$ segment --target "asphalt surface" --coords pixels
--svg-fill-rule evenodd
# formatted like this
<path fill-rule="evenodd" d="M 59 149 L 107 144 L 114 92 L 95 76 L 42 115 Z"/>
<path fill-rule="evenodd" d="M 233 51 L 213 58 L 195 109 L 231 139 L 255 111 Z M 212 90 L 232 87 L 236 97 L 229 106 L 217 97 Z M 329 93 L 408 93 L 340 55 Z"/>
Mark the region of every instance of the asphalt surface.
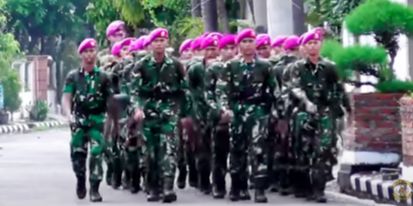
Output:
<path fill-rule="evenodd" d="M 90 203 L 87 196 L 85 200 L 77 200 L 75 193 L 75 177 L 72 171 L 69 153 L 69 146 L 70 134 L 68 128 L 62 128 L 52 130 L 35 132 L 24 134 L 18 134 L 0 135 L 0 206 L 41 206 L 50 205 L 63 206 L 86 205 L 114 205 L 118 206 L 147 205 L 157 205 L 163 203 L 150 203 L 146 202 L 146 197 L 142 192 L 135 195 L 123 190 L 114 190 L 102 183 L 101 192 L 103 199 L 102 203 Z M 191 188 L 181 190 L 177 189 L 178 201 L 172 204 L 181 205 L 245 205 L 256 204 L 252 201 L 232 202 L 227 199 L 219 200 L 214 200 L 211 196 L 206 196 Z M 329 201 L 326 205 L 342 206 L 347 205 L 377 205 L 369 201 L 361 200 L 343 195 L 335 195 L 334 192 L 329 192 L 328 197 Z M 315 205 L 321 205 L 323 204 L 309 203 L 302 199 L 298 199 L 291 197 L 281 197 L 274 193 L 268 193 L 269 205 L 286 205 L 290 206 Z"/>

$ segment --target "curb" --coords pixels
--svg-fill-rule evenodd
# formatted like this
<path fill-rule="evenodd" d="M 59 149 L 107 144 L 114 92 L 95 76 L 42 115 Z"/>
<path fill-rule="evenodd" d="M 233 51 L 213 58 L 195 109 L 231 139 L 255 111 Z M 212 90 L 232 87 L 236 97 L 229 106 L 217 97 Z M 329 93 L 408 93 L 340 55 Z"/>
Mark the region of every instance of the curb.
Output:
<path fill-rule="evenodd" d="M 20 124 L 10 125 L 6 125 L 0 126 L 0 134 L 22 133 L 28 132 L 34 129 L 52 128 L 57 127 L 64 126 L 68 125 L 65 122 L 61 121 L 47 121 L 43 122 L 36 122 Z"/>
<path fill-rule="evenodd" d="M 366 194 L 374 200 L 378 202 L 383 202 L 396 204 L 400 205 L 404 205 L 413 206 L 413 194 L 407 199 L 395 199 L 396 194 L 393 187 L 394 180 L 383 181 L 380 177 L 371 175 L 355 174 L 350 177 L 351 185 L 351 189 L 357 193 L 357 194 L 362 193 Z"/>

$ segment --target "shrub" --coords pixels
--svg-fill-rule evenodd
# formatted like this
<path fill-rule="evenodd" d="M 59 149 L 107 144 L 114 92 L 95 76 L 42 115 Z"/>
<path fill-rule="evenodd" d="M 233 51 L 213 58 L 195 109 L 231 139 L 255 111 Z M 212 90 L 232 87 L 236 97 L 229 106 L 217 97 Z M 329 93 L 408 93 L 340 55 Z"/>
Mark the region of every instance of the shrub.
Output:
<path fill-rule="evenodd" d="M 29 114 L 29 118 L 32 120 L 37 121 L 44 121 L 47 117 L 48 110 L 48 106 L 46 102 L 44 101 L 38 101 L 40 100 L 36 101 L 34 105 L 30 108 Z"/>

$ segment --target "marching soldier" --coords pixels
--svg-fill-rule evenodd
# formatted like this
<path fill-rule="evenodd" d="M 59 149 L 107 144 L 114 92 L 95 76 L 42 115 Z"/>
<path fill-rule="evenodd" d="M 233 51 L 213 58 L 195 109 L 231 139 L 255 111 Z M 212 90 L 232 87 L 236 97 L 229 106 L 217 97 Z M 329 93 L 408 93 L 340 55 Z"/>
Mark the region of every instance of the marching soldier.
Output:
<path fill-rule="evenodd" d="M 191 187 L 196 187 L 198 186 L 196 165 L 194 156 L 195 146 L 195 141 L 193 138 L 195 133 L 192 122 L 193 122 L 189 114 L 191 114 L 192 104 L 191 98 L 188 92 L 185 97 L 184 103 L 182 105 L 181 117 L 178 125 L 179 135 L 178 162 L 178 167 L 179 173 L 177 179 L 177 186 L 181 189 L 185 188 L 186 184 L 186 179 L 188 171 L 187 167 L 189 167 L 189 183 Z M 192 56 L 191 46 L 193 39 L 186 39 L 181 45 L 179 49 L 180 55 L 180 60 L 184 67 L 188 68 L 186 65 L 191 62 Z"/>
<path fill-rule="evenodd" d="M 237 48 L 235 40 L 236 40 L 236 35 L 231 34 L 227 34 L 229 35 L 225 35 L 222 39 L 220 39 L 219 47 L 220 51 L 220 60 L 224 63 L 229 61 L 236 57 L 237 53 Z"/>
<path fill-rule="evenodd" d="M 257 54 L 260 58 L 267 59 L 267 60 L 270 58 L 271 54 L 271 37 L 267 34 L 261 34 L 257 35 L 256 43 L 257 49 Z"/>
<path fill-rule="evenodd" d="M 86 163 L 88 147 L 88 141 L 90 144 L 89 174 L 90 190 L 90 200 L 93 202 L 99 202 L 103 200 L 99 192 L 99 186 L 102 179 L 103 172 L 102 163 L 102 156 L 106 146 L 104 137 L 102 136 L 107 103 L 112 95 L 112 89 L 108 76 L 96 66 L 97 48 L 95 39 L 84 39 L 77 50 L 82 60 L 80 69 L 71 71 L 66 78 L 63 100 L 63 108 L 66 114 L 70 115 L 71 135 L 71 158 L 75 174 L 77 178 L 77 195 L 79 199 L 83 199 L 86 195 Z"/>
<path fill-rule="evenodd" d="M 135 121 L 140 122 L 145 118 L 143 122 L 143 136 L 145 141 L 147 170 L 147 181 L 149 192 L 147 199 L 149 201 L 158 201 L 162 192 L 164 202 L 171 202 L 176 201 L 177 197 L 173 189 L 176 166 L 177 144 L 178 140 L 176 136 L 177 130 L 178 115 L 184 95 L 184 82 L 185 72 L 183 66 L 175 59 L 165 55 L 165 51 L 169 38 L 167 29 L 159 28 L 151 32 L 148 39 L 151 49 L 151 54 L 146 56 L 140 60 L 133 70 L 132 75 L 132 96 L 135 110 L 134 117 Z"/>
<path fill-rule="evenodd" d="M 110 44 L 108 48 L 101 50 L 98 54 L 98 65 L 103 68 L 107 68 L 114 61 L 111 54 L 111 49 L 114 44 L 122 40 L 127 37 L 126 27 L 124 22 L 119 20 L 118 20 L 111 22 L 108 26 L 106 30 L 106 37 Z"/>
<path fill-rule="evenodd" d="M 337 152 L 336 145 L 336 139 L 333 115 L 336 103 L 338 105 L 337 98 L 332 98 L 339 92 L 344 92 L 339 90 L 342 86 L 338 79 L 334 64 L 320 57 L 320 50 L 322 38 L 320 34 L 316 32 L 310 32 L 305 35 L 301 42 L 307 54 L 307 58 L 294 63 L 291 71 L 291 82 L 292 94 L 300 101 L 302 106 L 298 106 L 298 111 L 294 116 L 294 138 L 296 139 L 294 147 L 297 153 L 297 165 L 302 175 L 295 178 L 308 178 L 301 176 L 311 174 L 311 183 L 306 195 L 308 199 L 320 202 L 326 202 L 324 191 L 327 179 L 331 173 L 331 168 L 336 162 L 336 156 Z M 306 184 L 307 180 L 303 179 L 302 184 Z M 300 185 L 304 187 L 307 185 Z"/>
<path fill-rule="evenodd" d="M 290 136 L 289 127 L 288 127 L 290 116 L 295 104 L 291 100 L 288 95 L 288 90 L 285 84 L 287 78 L 286 71 L 289 65 L 297 60 L 298 60 L 299 37 L 295 36 L 291 36 L 283 41 L 283 50 L 285 54 L 280 57 L 277 64 L 273 68 L 274 74 L 279 84 L 282 89 L 281 94 L 281 98 L 277 98 L 276 109 L 277 118 L 274 123 L 274 127 L 272 127 L 275 138 L 274 140 L 275 150 L 271 157 L 274 162 L 273 169 L 274 175 L 278 175 L 278 182 L 270 188 L 273 190 L 279 191 L 281 195 L 286 195 L 290 194 L 291 190 L 290 186 L 293 179 L 290 172 L 290 166 L 292 163 L 292 140 Z"/>
<path fill-rule="evenodd" d="M 231 130 L 230 162 L 231 184 L 230 199 L 233 201 L 250 199 L 248 188 L 248 174 L 247 165 L 248 151 L 252 152 L 252 170 L 254 178 L 255 192 L 255 202 L 267 202 L 265 191 L 267 184 L 268 157 L 267 159 L 268 118 L 274 99 L 274 93 L 277 88 L 277 83 L 271 71 L 271 66 L 269 62 L 258 59 L 256 56 L 255 32 L 251 29 L 244 29 L 238 34 L 237 39 L 241 55 L 240 59 L 233 60 L 226 65 L 225 71 L 223 79 L 227 81 L 219 84 L 227 84 L 226 89 L 226 94 L 221 97 L 223 100 L 228 99 L 228 103 L 224 106 L 223 113 L 230 113 L 228 108 L 232 109 L 233 115 Z"/>
<path fill-rule="evenodd" d="M 188 70 L 188 81 L 191 94 L 191 99 L 194 107 L 192 118 L 194 122 L 195 130 L 198 131 L 195 154 L 196 158 L 196 163 L 198 172 L 199 186 L 200 191 L 208 195 L 211 191 L 210 175 L 211 171 L 211 148 L 213 121 L 217 119 L 216 102 L 214 91 L 215 85 L 218 75 L 209 67 L 214 60 L 219 56 L 218 45 L 218 40 L 211 36 L 203 38 L 200 49 L 204 51 L 204 57 L 201 62 L 198 62 L 191 65 Z"/>

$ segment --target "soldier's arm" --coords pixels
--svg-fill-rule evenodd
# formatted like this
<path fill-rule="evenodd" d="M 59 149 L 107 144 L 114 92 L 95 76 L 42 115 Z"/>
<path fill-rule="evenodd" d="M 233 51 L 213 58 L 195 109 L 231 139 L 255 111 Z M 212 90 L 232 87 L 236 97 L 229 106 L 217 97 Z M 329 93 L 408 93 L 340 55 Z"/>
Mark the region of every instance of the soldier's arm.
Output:
<path fill-rule="evenodd" d="M 138 61 L 140 62 L 136 62 L 131 72 L 130 73 L 130 88 L 132 104 L 133 108 L 136 109 L 138 108 L 141 109 L 143 108 L 143 101 L 140 97 L 139 91 L 142 86 L 143 86 L 143 82 L 141 74 L 141 70 L 143 66 L 143 61 Z"/>
<path fill-rule="evenodd" d="M 74 77 L 75 73 L 74 72 L 70 72 L 67 76 L 65 80 L 65 83 L 63 91 L 62 102 L 62 108 L 65 115 L 70 116 L 72 112 L 71 110 L 72 108 L 72 98 L 75 92 L 75 81 Z"/>
<path fill-rule="evenodd" d="M 308 104 L 306 103 L 311 103 L 307 96 L 305 92 L 301 87 L 300 82 L 301 79 L 300 72 L 303 68 L 301 67 L 305 66 L 299 62 L 294 62 L 296 63 L 291 64 L 291 67 L 289 67 L 289 71 L 290 79 L 288 86 L 293 96 L 298 99 L 302 102 Z"/>
<path fill-rule="evenodd" d="M 229 105 L 230 85 L 229 86 L 230 81 L 232 62 L 228 62 L 223 65 L 222 70 L 218 73 L 218 77 L 216 85 L 216 92 L 217 102 L 219 106 L 219 107 L 229 109 Z"/>

